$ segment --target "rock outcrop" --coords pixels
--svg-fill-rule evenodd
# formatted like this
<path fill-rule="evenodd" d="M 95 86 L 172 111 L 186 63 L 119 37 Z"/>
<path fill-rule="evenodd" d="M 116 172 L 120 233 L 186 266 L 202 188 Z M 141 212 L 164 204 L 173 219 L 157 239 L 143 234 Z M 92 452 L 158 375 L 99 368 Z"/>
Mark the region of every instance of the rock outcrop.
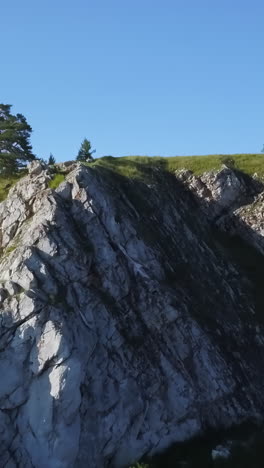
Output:
<path fill-rule="evenodd" d="M 252 202 L 255 196 L 259 193 L 263 191 L 263 185 L 261 181 L 256 178 L 253 178 L 237 170 L 232 169 L 223 165 L 221 170 L 206 172 L 200 176 L 193 174 L 192 171 L 183 169 L 176 171 L 175 175 L 186 186 L 200 199 L 204 207 L 209 207 L 207 214 L 212 219 L 218 215 L 222 215 L 225 211 L 229 213 L 245 204 Z"/>
<path fill-rule="evenodd" d="M 78 165 L 66 176 L 66 180 L 54 191 L 48 187 L 51 175 L 47 169 L 32 172 L 13 187 L 6 200 L 0 204 L 0 376 L 0 467 L 81 468 L 125 467 L 145 454 L 153 454 L 176 442 L 204 433 L 209 428 L 228 427 L 249 420 L 263 422 L 264 410 L 263 384 L 264 346 L 263 321 L 254 293 L 253 281 L 242 263 L 234 257 L 220 236 L 240 236 L 263 256 L 262 184 L 227 169 L 197 179 L 191 174 L 172 175 L 154 170 L 151 185 L 126 179 L 102 168 L 90 168 Z"/>

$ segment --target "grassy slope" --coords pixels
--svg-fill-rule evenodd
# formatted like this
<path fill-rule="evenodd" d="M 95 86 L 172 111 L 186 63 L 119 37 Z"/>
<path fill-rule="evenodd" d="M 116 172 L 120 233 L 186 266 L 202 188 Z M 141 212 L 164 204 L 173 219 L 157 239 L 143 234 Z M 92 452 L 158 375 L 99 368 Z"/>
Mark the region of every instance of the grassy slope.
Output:
<path fill-rule="evenodd" d="M 4 176 L 0 176 L 0 202 L 4 200 L 6 197 L 10 189 L 21 177 L 25 175 L 25 171 L 21 171 L 19 174 L 11 175 L 3 177 Z"/>
<path fill-rule="evenodd" d="M 91 166 L 103 166 L 113 170 L 125 176 L 132 177 L 143 177 L 148 167 L 160 167 L 173 173 L 177 169 L 184 168 L 192 170 L 195 174 L 200 174 L 206 171 L 220 168 L 225 159 L 232 159 L 234 162 L 234 167 L 246 173 L 251 175 L 257 172 L 260 176 L 264 176 L 264 154 L 239 154 L 235 155 L 219 155 L 175 157 L 159 157 L 135 156 L 114 158 L 112 157 L 104 157 L 97 160 Z"/>
<path fill-rule="evenodd" d="M 54 175 L 54 176 L 51 180 L 48 185 L 50 189 L 56 189 L 65 179 L 65 174 L 59 173 L 58 173 Z"/>
<path fill-rule="evenodd" d="M 0 176 L 0 202 L 4 200 L 6 198 L 11 187 L 15 185 L 18 180 L 27 174 L 27 171 L 22 170 L 19 174 Z M 53 189 L 56 189 L 65 179 L 65 175 L 61 173 L 57 173 L 49 183 L 49 187 Z"/>

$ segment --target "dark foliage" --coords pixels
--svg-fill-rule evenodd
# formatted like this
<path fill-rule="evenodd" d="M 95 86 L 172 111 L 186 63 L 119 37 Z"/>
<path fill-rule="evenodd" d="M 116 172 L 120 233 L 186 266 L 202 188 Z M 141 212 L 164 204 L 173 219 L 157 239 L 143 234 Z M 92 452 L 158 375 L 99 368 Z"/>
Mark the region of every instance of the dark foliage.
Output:
<path fill-rule="evenodd" d="M 93 158 L 92 154 L 97 150 L 91 150 L 91 145 L 90 141 L 85 138 L 82 143 L 77 156 L 76 159 L 76 160 L 81 161 L 86 161 L 88 162 L 93 161 Z"/>
<path fill-rule="evenodd" d="M 11 173 L 16 172 L 19 168 L 24 167 L 27 162 L 35 159 L 30 142 L 30 137 L 32 129 L 22 114 L 13 115 L 10 111 L 11 105 L 0 104 L 0 173 Z"/>

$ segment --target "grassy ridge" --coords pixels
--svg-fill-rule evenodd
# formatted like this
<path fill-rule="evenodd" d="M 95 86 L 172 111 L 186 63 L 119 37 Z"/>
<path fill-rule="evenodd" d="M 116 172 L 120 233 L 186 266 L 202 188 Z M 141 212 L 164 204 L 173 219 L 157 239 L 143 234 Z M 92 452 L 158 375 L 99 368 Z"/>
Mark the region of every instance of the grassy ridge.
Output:
<path fill-rule="evenodd" d="M 260 176 L 264 176 L 264 154 L 236 154 L 234 155 L 220 155 L 173 157 L 165 157 L 129 156 L 114 158 L 115 157 L 107 156 L 96 160 L 90 165 L 95 166 L 102 166 L 128 177 L 142 177 L 148 168 L 155 167 L 159 167 L 170 172 L 173 172 L 178 169 L 184 168 L 192 170 L 195 174 L 200 174 L 204 172 L 220 168 L 224 161 L 228 159 L 232 159 L 234 167 L 252 176 L 256 171 Z"/>
<path fill-rule="evenodd" d="M 264 154 L 237 154 L 233 155 L 219 155 L 197 156 L 156 157 L 138 156 L 113 157 L 107 156 L 97 159 L 92 163 L 86 163 L 90 167 L 104 167 L 124 176 L 132 178 L 140 178 L 147 181 L 147 175 L 155 167 L 160 168 L 166 171 L 173 172 L 178 169 L 184 168 L 192 170 L 195 174 L 200 174 L 207 171 L 219 169 L 225 160 L 228 159 L 233 161 L 234 168 L 238 169 L 250 175 L 256 173 L 260 176 L 264 176 Z M 0 176 L 0 202 L 6 198 L 9 190 L 26 172 L 21 170 L 21 173 L 8 176 Z M 49 185 L 50 188 L 56 188 L 64 179 L 63 174 L 56 174 L 54 178 Z"/>

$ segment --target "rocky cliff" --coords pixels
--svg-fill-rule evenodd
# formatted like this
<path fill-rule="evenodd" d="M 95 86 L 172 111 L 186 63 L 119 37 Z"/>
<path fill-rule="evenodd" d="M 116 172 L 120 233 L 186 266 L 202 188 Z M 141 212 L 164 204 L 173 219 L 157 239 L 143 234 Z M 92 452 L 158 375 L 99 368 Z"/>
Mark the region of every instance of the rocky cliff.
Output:
<path fill-rule="evenodd" d="M 263 188 L 261 182 L 227 168 L 198 177 L 187 171 L 171 174 L 158 170 L 150 170 L 146 181 L 126 179 L 106 169 L 76 165 L 68 168 L 65 181 L 55 190 L 48 188 L 52 176 L 46 168 L 33 165 L 28 176 L 20 180 L 0 206 L 0 376 L 0 467 L 47 468 L 123 468 L 144 455 L 159 452 L 174 442 L 186 440 L 211 428 L 223 428 L 246 421 L 263 422 L 264 410 L 264 334 L 262 288 L 263 258 Z"/>

